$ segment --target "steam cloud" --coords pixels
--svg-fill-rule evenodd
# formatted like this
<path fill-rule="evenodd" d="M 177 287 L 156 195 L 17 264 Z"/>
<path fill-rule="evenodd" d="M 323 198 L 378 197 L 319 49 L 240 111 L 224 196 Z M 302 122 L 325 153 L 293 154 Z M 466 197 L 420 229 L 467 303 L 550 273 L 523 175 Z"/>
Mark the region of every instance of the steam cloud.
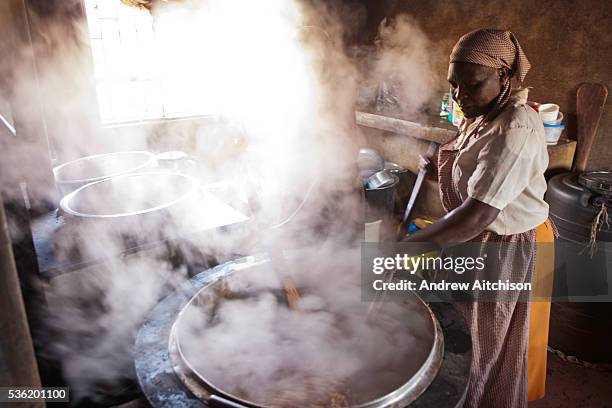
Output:
<path fill-rule="evenodd" d="M 369 101 L 382 98 L 386 108 L 403 117 L 414 118 L 435 104 L 440 88 L 440 75 L 433 68 L 435 60 L 441 58 L 439 50 L 434 49 L 432 43 L 419 27 L 417 23 L 410 15 L 401 14 L 389 19 L 384 19 L 380 24 L 374 50 L 365 55 L 364 69 L 367 73 L 361 97 Z"/>
<path fill-rule="evenodd" d="M 136 149 L 161 150 L 172 147 L 163 141 L 169 135 L 184 134 L 196 141 L 187 145 L 199 162 L 195 176 L 205 184 L 222 182 L 234 192 L 232 204 L 247 212 L 247 190 L 258 196 L 260 211 L 258 215 L 264 226 L 275 225 L 293 215 L 289 223 L 271 233 L 271 243 L 284 249 L 315 243 L 331 235 L 348 247 L 355 243 L 350 226 L 360 221 L 362 204 L 356 190 L 354 162 L 362 140 L 354 123 L 354 109 L 361 84 L 370 90 L 383 79 L 396 83 L 401 110 L 416 113 L 430 98 L 436 77 L 432 75 L 426 50 L 430 44 L 410 19 L 404 16 L 380 27 L 380 41 L 365 72 L 347 54 L 342 39 L 345 28 L 331 9 L 313 8 L 287 1 L 213 0 L 167 3 L 154 18 L 158 37 L 156 72 L 186 100 L 193 100 L 215 116 L 196 125 L 165 124 L 160 127 L 122 130 L 121 137 L 110 137 L 95 124 L 100 122 L 96 104 L 91 104 L 90 52 L 83 45 L 87 40 L 86 27 L 69 13 L 76 3 L 66 1 L 59 21 L 33 13 L 34 23 L 44 25 L 46 36 L 34 38 L 33 48 L 39 59 L 34 79 L 22 55 L 0 67 L 11 81 L 9 99 L 20 106 L 21 117 L 28 117 L 28 105 L 36 118 L 43 99 L 63 101 L 53 112 L 46 112 L 48 130 L 52 137 L 50 151 L 43 151 L 29 138 L 2 140 L 11 153 L 1 175 L 2 194 L 18 200 L 22 192 L 10 187 L 12 182 L 26 174 L 30 193 L 49 198 L 56 194 L 44 181 L 44 173 L 33 155 L 50 154 L 56 164 L 95 153 Z M 48 301 L 46 337 L 36 339 L 46 352 L 62 361 L 63 372 L 77 398 L 97 399 L 102 391 L 132 376 L 131 349 L 136 332 L 146 315 L 159 299 L 187 278 L 186 270 L 167 261 L 167 253 L 145 253 L 117 259 L 133 225 L 114 222 L 80 223 L 54 244 L 57 258 L 68 259 L 76 252 L 83 256 L 109 260 L 100 265 L 58 278 L 46 286 Z M 259 226 L 209 232 L 204 238 L 193 237 L 183 253 L 186 263 L 208 256 L 221 260 L 259 250 Z M 151 220 L 140 232 L 155 242 L 179 236 L 176 227 L 211 217 L 210 207 L 192 205 L 172 211 L 169 218 Z M 290 329 L 295 323 L 290 316 L 281 316 L 269 298 L 262 297 L 253 306 L 254 316 L 239 316 L 224 310 L 232 330 L 267 315 L 257 331 L 258 341 L 266 342 L 278 318 Z M 342 274 L 316 274 L 316 268 L 302 273 L 304 280 L 331 282 L 327 291 L 336 292 L 326 298 L 304 297 L 304 308 L 337 298 L 340 308 L 352 303 L 342 301 L 342 293 L 357 293 L 353 282 L 351 291 L 339 290 L 345 280 Z M 313 336 L 302 340 L 302 347 L 317 348 L 316 334 L 334 330 L 329 314 L 322 311 L 307 322 Z M 321 363 L 333 361 L 338 377 L 358 369 L 360 362 L 349 356 L 336 366 L 338 353 L 319 350 Z M 135 189 L 119 203 L 146 207 L 147 194 L 137 195 Z M 218 353 L 226 353 L 239 337 L 230 332 Z M 390 342 L 371 330 L 371 341 Z M 17 129 L 25 134 L 42 130 L 38 127 Z M 335 258 L 331 253 L 316 258 L 322 262 Z M 323 28 L 302 28 L 316 21 Z M 278 277 L 269 274 L 274 286 L 279 286 Z M 256 362 L 264 369 L 274 362 Z M 168 202 L 175 197 L 169 194 L 159 200 Z M 359 313 L 350 312 L 351 319 L 360 319 Z M 354 16 L 364 18 L 361 8 Z M 356 269 L 343 274 L 359 274 Z"/>
<path fill-rule="evenodd" d="M 199 373 L 214 385 L 243 398 L 273 406 L 290 406 L 327 403 L 332 392 L 345 395 L 352 405 L 382 397 L 407 381 L 425 360 L 432 337 L 431 326 L 419 311 L 416 303 L 385 302 L 376 318 L 365 322 L 367 304 L 360 300 L 359 257 L 359 249 L 348 250 L 335 246 L 325 246 L 309 251 L 302 251 L 296 256 L 291 272 L 303 294 L 299 304 L 299 311 L 292 311 L 272 292 L 279 287 L 266 264 L 236 272 L 223 283 L 227 298 L 215 307 L 209 302 L 212 290 L 205 290 L 195 303 L 186 309 L 179 321 L 176 339 L 186 357 Z M 237 294 L 245 298 L 232 299 Z M 403 324 L 409 318 L 412 324 Z"/>

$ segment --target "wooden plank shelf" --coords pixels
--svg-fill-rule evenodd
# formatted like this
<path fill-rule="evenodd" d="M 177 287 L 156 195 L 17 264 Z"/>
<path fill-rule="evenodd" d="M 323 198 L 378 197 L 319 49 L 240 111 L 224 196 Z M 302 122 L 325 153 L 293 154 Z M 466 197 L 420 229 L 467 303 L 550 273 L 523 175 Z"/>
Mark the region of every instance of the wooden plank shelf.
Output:
<path fill-rule="evenodd" d="M 357 125 L 370 128 L 407 136 L 420 140 L 427 141 L 431 141 L 441 144 L 445 143 L 451 139 L 456 135 L 456 128 L 450 123 L 442 119 L 426 123 L 422 123 L 401 118 L 380 114 L 361 111 L 356 111 L 355 116 Z M 576 141 L 565 138 L 561 138 L 557 144 L 548 146 L 549 158 L 548 170 L 558 170 L 562 169 L 567 170 L 571 168 L 576 148 Z"/>
<path fill-rule="evenodd" d="M 418 139 L 435 142 L 441 144 L 445 143 L 456 135 L 456 130 L 450 123 L 440 120 L 440 123 L 424 124 L 404 119 L 378 114 L 356 111 L 356 123 L 361 126 L 387 131 L 402 135 L 410 136 Z"/>

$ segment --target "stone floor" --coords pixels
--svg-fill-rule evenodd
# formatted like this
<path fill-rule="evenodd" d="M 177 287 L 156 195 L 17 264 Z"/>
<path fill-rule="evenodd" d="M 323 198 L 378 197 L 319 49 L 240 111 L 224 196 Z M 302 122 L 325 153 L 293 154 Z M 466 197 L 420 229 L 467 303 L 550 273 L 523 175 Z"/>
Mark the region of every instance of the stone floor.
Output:
<path fill-rule="evenodd" d="M 612 372 L 604 372 L 599 370 L 591 369 L 565 362 L 555 355 L 549 353 L 548 359 L 546 395 L 544 399 L 530 403 L 528 408 L 591 407 L 603 408 L 608 407 L 612 408 Z"/>

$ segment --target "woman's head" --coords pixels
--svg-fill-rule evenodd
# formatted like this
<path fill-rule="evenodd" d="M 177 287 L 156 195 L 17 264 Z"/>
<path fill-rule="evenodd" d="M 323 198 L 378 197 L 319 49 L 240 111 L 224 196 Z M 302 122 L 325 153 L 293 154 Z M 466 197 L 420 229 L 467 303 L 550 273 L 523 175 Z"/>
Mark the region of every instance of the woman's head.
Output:
<path fill-rule="evenodd" d="M 463 36 L 454 47 L 450 57 L 448 77 L 449 82 L 453 88 L 453 97 L 460 105 L 466 117 L 470 118 L 489 113 L 503 107 L 508 100 L 510 95 L 512 78 L 522 81 L 530 67 L 529 63 L 518 42 L 512 33 L 508 31 L 488 29 L 481 29 L 469 33 Z"/>
<path fill-rule="evenodd" d="M 448 80 L 453 89 L 453 97 L 460 106 L 465 116 L 470 118 L 485 114 L 494 109 L 498 97 L 503 90 L 503 86 L 508 77 L 509 73 L 506 71 L 472 63 L 462 62 L 456 62 L 449 65 Z"/>

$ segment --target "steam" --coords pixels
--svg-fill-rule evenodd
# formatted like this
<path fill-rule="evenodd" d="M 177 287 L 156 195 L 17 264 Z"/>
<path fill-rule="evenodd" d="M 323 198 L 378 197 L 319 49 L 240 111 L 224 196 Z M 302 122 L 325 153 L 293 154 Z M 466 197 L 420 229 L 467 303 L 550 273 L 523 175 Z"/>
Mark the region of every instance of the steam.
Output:
<path fill-rule="evenodd" d="M 175 288 L 186 276 L 186 270 L 174 267 L 167 261 L 148 252 L 147 255 L 137 255 L 121 260 L 113 260 L 95 268 L 89 268 L 77 272 L 81 277 L 60 277 L 53 281 L 48 291 L 48 302 L 51 320 L 46 333 L 46 353 L 62 362 L 63 373 L 70 386 L 76 400 L 87 397 L 95 401 L 101 395 L 115 389 L 124 381 L 135 378 L 131 353 L 135 333 L 151 308 L 164 293 Z"/>
<path fill-rule="evenodd" d="M 99 399 L 104 391 L 133 376 L 131 350 L 135 334 L 153 305 L 189 276 L 183 265 L 229 260 L 237 255 L 261 252 L 261 229 L 283 223 L 282 228 L 269 229 L 267 241 L 283 250 L 322 242 L 331 236 L 342 245 L 312 258 L 325 265 L 311 265 L 295 275 L 308 284 L 330 282 L 321 295 L 304 295 L 301 306 L 314 312 L 301 322 L 265 295 L 234 310 L 230 306 L 221 313 L 227 321 L 209 335 L 221 335 L 227 340 L 217 344 L 219 356 L 239 347 L 239 332 L 248 328 L 252 340 L 274 344 L 274 330 L 289 330 L 305 323 L 312 334 L 299 341 L 304 352 L 321 352 L 314 363 L 340 378 L 362 369 L 358 353 L 378 351 L 347 339 L 342 345 L 359 352 L 342 356 L 337 349 L 325 350 L 320 338 L 340 338 L 328 308 L 345 314 L 355 322 L 364 315 L 358 305 L 357 264 L 338 265 L 332 262 L 343 247 L 356 245 L 353 227 L 360 222 L 361 205 L 354 163 L 361 138 L 354 124 L 354 108 L 358 95 L 358 84 L 378 84 L 383 78 L 397 84 L 399 102 L 404 112 L 418 111 L 430 97 L 435 80 L 426 51 L 431 46 L 411 20 L 403 17 L 381 26 L 379 43 L 368 72 L 361 71 L 346 52 L 340 18 L 330 9 L 300 6 L 294 1 L 210 0 L 161 4 L 156 14 L 157 54 L 151 68 L 179 99 L 215 117 L 192 122 L 166 123 L 160 126 L 116 129 L 114 134 L 99 128 L 98 107 L 92 94 L 86 27 L 69 13 L 79 2 L 65 2 L 60 21 L 45 17 L 44 10 L 32 14 L 35 24 L 45 24 L 47 36 L 34 38 L 33 51 L 39 56 L 35 74 L 25 68 L 26 54 L 0 67 L 11 80 L 11 102 L 20 106 L 21 117 L 38 117 L 39 98 L 62 102 L 45 114 L 47 130 L 52 137 L 49 150 L 31 138 L 10 141 L 11 156 L 0 176 L 3 194 L 19 200 L 21 193 L 7 187 L 26 173 L 29 192 L 48 198 L 56 194 L 44 180 L 45 169 L 33 157 L 50 154 L 55 164 L 97 153 L 135 149 L 159 151 L 175 147 L 165 139 L 181 140 L 198 163 L 192 174 L 205 186 L 192 199 L 171 208 L 166 217 L 111 221 L 67 219 L 67 225 L 57 233 L 54 250 L 57 259 L 103 259 L 103 264 L 55 279 L 45 288 L 48 297 L 47 330 L 35 340 L 45 352 L 61 361 L 64 374 L 77 398 Z M 88 211 L 104 213 L 112 206 L 118 211 L 146 207 L 152 202 L 147 188 L 130 188 L 112 202 L 121 189 L 88 201 Z M 152 242 L 181 239 L 179 260 L 169 260 L 176 249 L 166 247 L 116 259 L 134 235 Z M 256 215 L 259 222 L 224 230 L 213 229 L 185 240 L 182 231 L 199 223 L 213 226 L 219 217 L 238 224 L 245 214 Z M 392 336 L 385 338 L 375 329 L 361 334 L 362 339 L 397 351 L 401 342 Z M 155 203 L 171 202 L 176 197 L 174 188 L 158 188 Z M 257 360 L 259 379 L 269 378 L 276 362 Z M 267 271 L 268 287 L 280 287 L 279 277 Z M 41 125 L 18 129 L 18 134 L 39 133 Z M 291 349 L 283 349 L 278 356 L 290 359 Z M 258 209 L 252 208 L 252 197 L 257 197 Z M 359 260 L 357 252 L 345 259 Z M 354 17 L 364 19 L 362 8 Z M 314 20 L 322 27 L 311 27 Z"/>
<path fill-rule="evenodd" d="M 439 50 L 435 50 L 432 43 L 423 32 L 414 18 L 406 14 L 401 14 L 390 19 L 385 19 L 380 23 L 374 53 L 367 55 L 368 59 L 366 65 L 366 85 L 362 91 L 363 96 L 368 101 L 382 99 L 382 110 L 389 110 L 393 113 L 409 118 L 413 118 L 431 107 L 440 89 L 440 75 L 433 68 L 435 61 L 440 58 Z"/>
<path fill-rule="evenodd" d="M 242 398 L 273 406 L 290 406 L 327 403 L 331 393 L 344 394 L 353 405 L 376 399 L 397 388 L 409 379 L 425 360 L 432 338 L 431 323 L 426 322 L 415 303 L 386 302 L 380 314 L 366 324 L 364 320 L 367 303 L 361 302 L 359 275 L 354 273 L 359 267 L 359 251 L 329 247 L 313 251 L 301 251 L 294 261 L 290 272 L 303 293 L 298 312 L 286 308 L 281 296 L 273 294 L 278 285 L 270 276 L 269 265 L 255 266 L 245 271 L 239 271 L 223 282 L 223 290 L 218 290 L 218 296 L 227 296 L 216 307 L 210 302 L 213 290 L 205 290 L 197 301 L 185 310 L 178 322 L 177 341 L 190 364 L 205 378 L 216 386 Z M 402 325 L 408 315 L 412 325 Z"/>

